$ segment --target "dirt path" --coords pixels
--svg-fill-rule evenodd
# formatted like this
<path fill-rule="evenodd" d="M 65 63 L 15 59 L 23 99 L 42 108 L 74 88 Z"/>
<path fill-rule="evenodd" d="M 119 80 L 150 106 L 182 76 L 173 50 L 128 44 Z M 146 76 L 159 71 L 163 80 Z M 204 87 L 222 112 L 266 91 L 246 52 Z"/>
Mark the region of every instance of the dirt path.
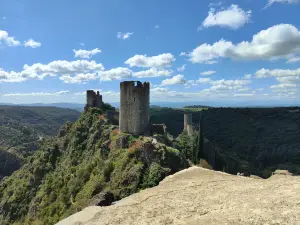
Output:
<path fill-rule="evenodd" d="M 231 175 L 196 167 L 193 167 L 168 177 L 156 187 L 142 191 L 138 193 L 123 199 L 114 205 L 107 207 L 89 207 L 80 212 L 73 215 L 58 223 L 57 225 L 81 225 L 120 224 L 124 225 L 147 224 L 240 224 L 300 224 L 300 177 L 296 177 L 283 175 L 275 175 L 267 180 L 250 178 Z"/>

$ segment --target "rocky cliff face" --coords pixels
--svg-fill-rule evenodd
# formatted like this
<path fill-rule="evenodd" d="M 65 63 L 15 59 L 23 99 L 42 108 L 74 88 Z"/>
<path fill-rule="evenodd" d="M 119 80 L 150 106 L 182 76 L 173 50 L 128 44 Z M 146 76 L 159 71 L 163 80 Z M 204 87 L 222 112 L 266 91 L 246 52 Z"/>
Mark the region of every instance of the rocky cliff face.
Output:
<path fill-rule="evenodd" d="M 61 221 L 56 225 L 69 225 L 82 224 L 80 225 L 121 224 L 127 225 L 136 224 L 212 224 L 233 224 L 248 225 L 263 224 L 281 224 L 294 225 L 299 224 L 300 218 L 299 212 L 300 208 L 299 201 L 300 182 L 299 177 L 295 177 L 291 176 L 287 173 L 278 172 L 269 179 L 255 179 L 246 177 L 231 175 L 225 173 L 207 170 L 202 168 L 194 167 L 181 171 L 164 179 L 158 186 L 145 190 L 121 200 L 108 207 L 89 207 Z"/>

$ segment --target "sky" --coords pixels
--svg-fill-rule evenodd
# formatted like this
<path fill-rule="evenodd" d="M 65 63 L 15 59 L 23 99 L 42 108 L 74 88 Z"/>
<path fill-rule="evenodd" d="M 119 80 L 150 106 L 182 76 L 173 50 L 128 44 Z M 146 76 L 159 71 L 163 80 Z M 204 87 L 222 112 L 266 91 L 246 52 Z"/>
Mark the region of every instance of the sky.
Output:
<path fill-rule="evenodd" d="M 252 103 L 300 104 L 300 22 L 299 18 L 300 0 L 134 0 L 53 0 L 49 1 L 31 0 L 0 0 L 0 103 L 56 103 L 60 102 L 85 103 L 85 91 L 89 89 L 100 90 L 105 102 L 119 102 L 119 92 L 120 82 L 126 80 L 137 80 L 151 83 L 150 97 L 151 102 L 188 102 L 203 101 L 224 103 L 237 102 Z"/>

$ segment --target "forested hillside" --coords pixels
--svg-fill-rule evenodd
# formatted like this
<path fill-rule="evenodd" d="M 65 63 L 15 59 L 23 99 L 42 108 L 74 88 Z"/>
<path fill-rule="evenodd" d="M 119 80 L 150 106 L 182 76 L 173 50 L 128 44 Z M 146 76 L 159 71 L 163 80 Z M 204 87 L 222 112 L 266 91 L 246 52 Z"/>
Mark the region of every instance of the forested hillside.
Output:
<path fill-rule="evenodd" d="M 28 158 L 28 162 L 20 169 L 0 182 L 0 224 L 6 225 L 10 224 L 51 225 L 90 204 L 92 198 L 103 191 L 112 193 L 115 200 L 125 197 L 142 189 L 156 185 L 166 176 L 188 167 L 188 163 L 182 154 L 177 150 L 155 141 L 150 137 L 128 135 L 119 133 L 116 126 L 109 124 L 101 110 L 92 107 L 87 112 L 83 112 L 80 117 L 74 124 L 68 123 L 61 129 L 57 137 L 47 138 L 42 141 L 40 149 L 32 156 Z"/>
<path fill-rule="evenodd" d="M 300 164 L 300 107 L 291 107 L 289 108 L 211 108 L 203 110 L 183 109 L 159 108 L 151 109 L 151 119 L 153 123 L 165 123 L 168 128 L 168 132 L 176 136 L 182 132 L 183 128 L 183 113 L 187 110 L 193 114 L 193 122 L 197 127 L 200 115 L 203 115 L 203 123 L 202 130 L 206 138 L 224 154 L 229 154 L 239 162 L 243 161 L 247 162 L 247 171 L 238 171 L 241 172 L 253 173 L 267 177 L 277 168 L 284 168 L 288 169 L 292 172 L 299 172 Z"/>
<path fill-rule="evenodd" d="M 2 176 L 6 176 L 19 167 L 21 162 L 27 157 L 37 150 L 38 146 L 38 141 L 42 139 L 43 137 L 56 135 L 61 125 L 68 121 L 74 122 L 79 116 L 79 112 L 74 110 L 54 107 L 37 107 L 15 106 L 0 106 L 0 152 L 1 156 L 0 165 L 0 181 Z"/>

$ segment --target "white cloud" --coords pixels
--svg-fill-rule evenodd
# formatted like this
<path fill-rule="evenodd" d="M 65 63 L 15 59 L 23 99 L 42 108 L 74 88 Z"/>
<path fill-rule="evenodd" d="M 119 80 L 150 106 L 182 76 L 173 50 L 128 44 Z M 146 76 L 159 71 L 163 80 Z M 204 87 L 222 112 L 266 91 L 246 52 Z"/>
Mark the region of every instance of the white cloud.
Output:
<path fill-rule="evenodd" d="M 104 91 L 100 89 L 94 89 L 94 91 L 99 91 L 102 96 L 107 97 L 119 98 L 120 94 L 119 92 L 111 91 Z M 72 93 L 76 96 L 84 96 L 86 95 L 86 91 L 81 91 L 83 92 Z"/>
<path fill-rule="evenodd" d="M 258 78 L 276 77 L 295 77 L 300 76 L 300 68 L 294 70 L 284 69 L 277 69 L 271 70 L 263 68 L 257 71 L 256 70 L 255 77 Z"/>
<path fill-rule="evenodd" d="M 268 7 L 275 3 L 279 3 L 292 4 L 299 4 L 300 2 L 300 0 L 269 0 L 267 5 L 265 6 Z"/>
<path fill-rule="evenodd" d="M 28 79 L 36 79 L 41 80 L 48 76 L 52 77 L 59 76 L 64 76 L 64 79 L 68 79 L 68 75 L 70 77 L 75 76 L 79 74 L 98 73 L 104 70 L 103 64 L 98 64 L 94 61 L 80 60 L 74 61 L 70 61 L 72 62 L 61 60 L 56 60 L 58 61 L 53 61 L 48 64 L 37 63 L 30 66 L 26 64 L 23 66 L 23 70 L 21 72 L 17 72 L 13 71 L 7 72 L 1 69 L 0 70 L 0 82 L 20 82 L 24 81 Z"/>
<path fill-rule="evenodd" d="M 237 5 L 232 5 L 222 11 L 217 11 L 213 8 L 211 8 L 206 19 L 202 22 L 202 27 L 206 28 L 214 26 L 218 26 L 233 29 L 235 30 L 242 27 L 247 23 L 250 21 L 251 15 L 252 14 L 251 10 L 247 11 L 247 12 L 242 9 Z"/>
<path fill-rule="evenodd" d="M 159 25 L 154 25 L 156 26 L 153 28 L 157 29 L 161 27 Z"/>
<path fill-rule="evenodd" d="M 37 48 L 41 46 L 41 43 L 39 42 L 34 41 L 33 39 L 30 39 L 24 42 L 24 44 L 25 47 Z"/>
<path fill-rule="evenodd" d="M 252 75 L 250 74 L 246 74 L 244 77 L 244 79 L 251 79 L 252 77 Z"/>
<path fill-rule="evenodd" d="M 229 41 L 223 40 L 223 39 L 211 45 L 206 43 L 201 45 L 196 48 L 189 54 L 190 60 L 193 63 L 209 63 L 217 60 L 221 58 L 230 58 L 236 60 L 273 60 L 283 58 L 290 58 L 291 55 L 295 54 L 300 53 L 300 32 L 295 26 L 288 24 L 280 24 L 261 31 L 254 35 L 251 42 L 245 41 L 235 44 Z"/>
<path fill-rule="evenodd" d="M 200 78 L 197 80 L 188 80 L 185 82 L 185 86 L 188 88 L 191 86 L 195 86 L 201 84 L 209 84 L 213 81 L 209 78 Z"/>
<path fill-rule="evenodd" d="M 222 2 L 220 1 L 218 2 L 213 3 L 215 2 L 213 2 L 208 5 L 210 7 L 218 7 L 222 5 Z"/>
<path fill-rule="evenodd" d="M 172 62 L 176 61 L 175 60 L 175 58 L 172 54 L 168 53 L 164 53 L 156 56 L 148 57 L 145 55 L 136 55 L 128 59 L 125 63 L 131 67 L 142 67 L 146 68 L 157 67 L 167 67 L 171 66 Z"/>
<path fill-rule="evenodd" d="M 5 44 L 8 46 L 12 47 L 13 46 L 19 46 L 21 44 L 20 41 L 16 40 L 14 37 L 10 36 L 9 36 L 7 32 L 3 30 L 0 30 L 0 44 L 4 43 Z"/>
<path fill-rule="evenodd" d="M 173 71 L 171 70 L 159 70 L 156 68 L 150 68 L 150 69 L 145 71 L 141 71 L 133 73 L 133 76 L 139 78 L 147 78 L 156 77 L 165 76 L 169 76 L 171 75 Z"/>
<path fill-rule="evenodd" d="M 58 78 L 61 80 L 65 83 L 69 83 L 73 84 L 78 83 L 82 83 L 84 84 L 88 82 L 88 81 L 95 80 L 99 79 L 99 76 L 95 73 L 89 73 L 85 74 L 82 73 L 78 74 L 74 75 L 76 76 L 64 75 Z"/>
<path fill-rule="evenodd" d="M 120 80 L 130 78 L 132 77 L 132 73 L 133 73 L 130 69 L 121 67 L 117 67 L 119 68 L 114 68 L 110 70 L 104 71 L 99 73 L 100 75 L 100 79 L 101 81 L 105 81 Z"/>
<path fill-rule="evenodd" d="M 178 73 L 179 72 L 183 72 L 186 68 L 186 65 L 185 64 L 183 65 L 182 66 L 177 68 Z"/>
<path fill-rule="evenodd" d="M 242 93 L 244 94 L 235 94 L 232 96 L 237 97 L 250 97 L 254 96 L 254 93 L 244 93 L 246 94 Z"/>
<path fill-rule="evenodd" d="M 207 71 L 199 73 L 204 76 L 208 76 L 216 73 L 216 71 Z"/>
<path fill-rule="evenodd" d="M 184 76 L 179 74 L 169 79 L 166 79 L 162 81 L 161 85 L 164 86 L 179 84 L 184 84 L 185 82 Z"/>
<path fill-rule="evenodd" d="M 92 56 L 96 54 L 101 53 L 101 50 L 97 48 L 96 48 L 92 50 L 83 50 L 81 49 L 77 50 L 73 49 L 74 54 L 75 52 L 75 57 L 81 58 L 85 58 L 88 59 L 92 57 Z"/>
<path fill-rule="evenodd" d="M 287 63 L 291 63 L 300 62 L 300 57 L 292 57 L 288 59 Z"/>
<path fill-rule="evenodd" d="M 117 34 L 117 38 L 120 39 L 121 39 L 125 40 L 130 38 L 134 33 L 133 32 L 121 33 L 123 32 L 118 32 Z"/>
<path fill-rule="evenodd" d="M 53 92 L 51 93 L 45 92 L 39 92 L 23 93 L 11 93 L 5 94 L 2 96 L 7 97 L 14 97 L 31 96 L 57 96 L 67 94 L 70 92 L 68 91 L 61 91 L 57 92 Z"/>
<path fill-rule="evenodd" d="M 293 88 L 298 87 L 296 86 L 298 85 L 294 84 L 283 83 L 281 84 L 270 86 L 271 89 L 282 89 Z"/>
<path fill-rule="evenodd" d="M 81 46 L 85 46 L 85 44 L 86 43 L 83 42 L 79 43 Z"/>

